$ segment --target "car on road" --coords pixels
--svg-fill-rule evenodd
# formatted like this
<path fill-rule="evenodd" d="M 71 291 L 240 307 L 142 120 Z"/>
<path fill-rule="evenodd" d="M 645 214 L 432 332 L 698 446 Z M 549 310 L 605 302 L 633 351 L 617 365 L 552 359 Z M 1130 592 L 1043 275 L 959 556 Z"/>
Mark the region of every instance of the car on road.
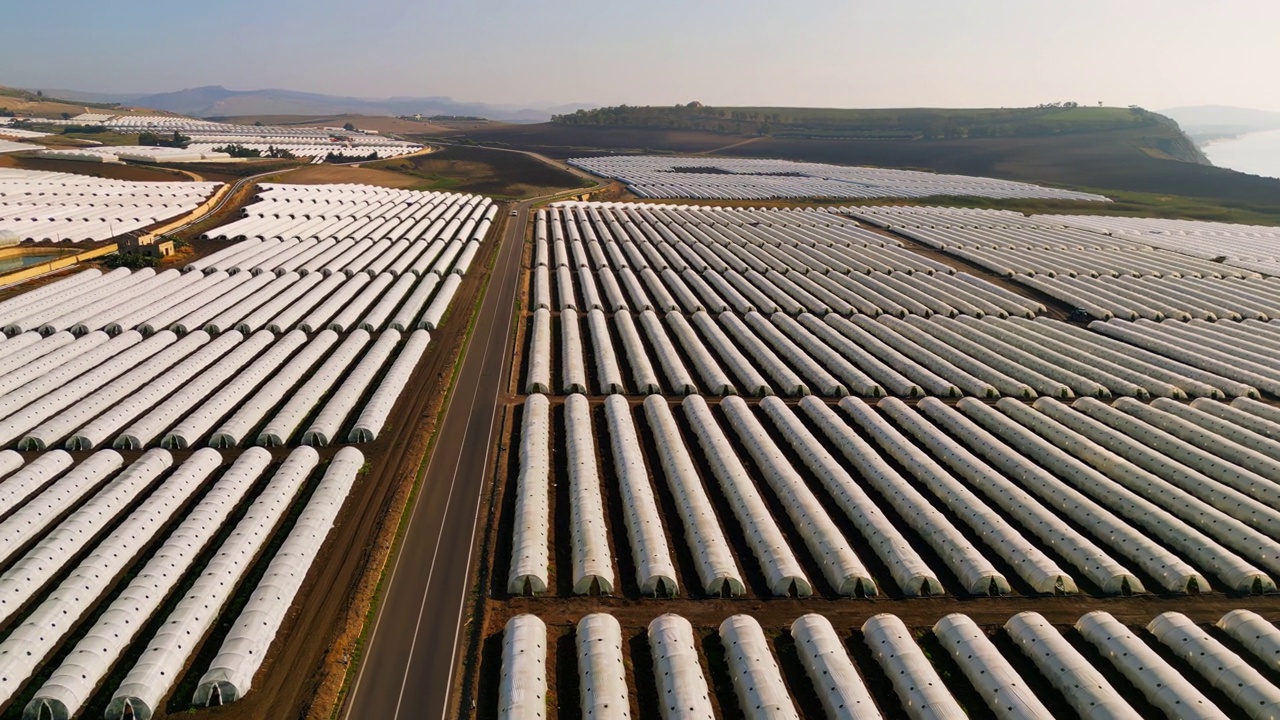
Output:
<path fill-rule="evenodd" d="M 518 211 L 516 210 L 512 210 L 510 213 L 511 216 L 518 216 Z"/>

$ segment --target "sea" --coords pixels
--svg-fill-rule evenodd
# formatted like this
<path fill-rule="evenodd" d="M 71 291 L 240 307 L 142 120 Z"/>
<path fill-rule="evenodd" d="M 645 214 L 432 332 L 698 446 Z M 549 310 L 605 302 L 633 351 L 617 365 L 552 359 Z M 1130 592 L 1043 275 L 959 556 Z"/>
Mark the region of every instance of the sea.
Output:
<path fill-rule="evenodd" d="M 1214 165 L 1256 175 L 1280 178 L 1280 129 L 1243 135 L 1233 139 L 1212 142 L 1202 147 L 1204 153 Z"/>

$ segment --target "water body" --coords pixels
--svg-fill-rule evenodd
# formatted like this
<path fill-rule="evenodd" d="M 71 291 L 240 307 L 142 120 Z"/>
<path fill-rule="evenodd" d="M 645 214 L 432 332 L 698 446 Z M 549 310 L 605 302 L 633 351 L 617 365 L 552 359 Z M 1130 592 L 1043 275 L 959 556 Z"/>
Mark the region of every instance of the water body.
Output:
<path fill-rule="evenodd" d="M 66 254 L 62 252 L 51 252 L 47 253 L 20 255 L 16 255 L 5 257 L 0 257 L 0 274 L 4 274 L 17 271 L 33 265 L 44 263 L 58 258 Z"/>
<path fill-rule="evenodd" d="M 1244 135 L 1235 139 L 1210 143 L 1201 149 L 1214 165 L 1256 175 L 1280 178 L 1280 129 Z"/>

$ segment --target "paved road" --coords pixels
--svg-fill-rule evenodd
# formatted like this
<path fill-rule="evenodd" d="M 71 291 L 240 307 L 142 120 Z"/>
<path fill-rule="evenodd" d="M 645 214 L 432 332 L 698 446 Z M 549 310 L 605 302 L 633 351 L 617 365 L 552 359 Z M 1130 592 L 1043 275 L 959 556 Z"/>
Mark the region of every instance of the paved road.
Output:
<path fill-rule="evenodd" d="M 498 396 L 504 386 L 519 265 L 530 201 L 518 205 L 519 216 L 509 221 L 491 279 L 451 397 L 439 428 L 439 433 L 402 542 L 395 556 L 380 609 L 366 644 L 359 669 L 342 717 L 388 720 L 443 718 L 447 712 L 464 606 L 471 583 L 469 575 L 478 510 L 495 431 Z"/>

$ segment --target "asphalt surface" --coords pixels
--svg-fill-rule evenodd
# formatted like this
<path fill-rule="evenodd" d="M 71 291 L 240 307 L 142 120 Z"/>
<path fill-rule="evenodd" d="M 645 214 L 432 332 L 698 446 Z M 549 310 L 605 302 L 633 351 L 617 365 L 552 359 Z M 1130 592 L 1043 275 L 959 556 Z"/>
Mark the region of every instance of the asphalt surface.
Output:
<path fill-rule="evenodd" d="M 471 584 L 470 570 L 479 505 L 493 444 L 500 394 L 508 373 L 512 320 L 521 255 L 530 202 L 518 204 L 519 217 L 511 218 L 501 239 L 502 244 L 451 396 L 439 426 L 439 433 L 401 543 L 394 557 L 377 617 L 369 635 L 343 717 L 391 720 L 445 717 L 448 711 L 465 601 Z"/>

